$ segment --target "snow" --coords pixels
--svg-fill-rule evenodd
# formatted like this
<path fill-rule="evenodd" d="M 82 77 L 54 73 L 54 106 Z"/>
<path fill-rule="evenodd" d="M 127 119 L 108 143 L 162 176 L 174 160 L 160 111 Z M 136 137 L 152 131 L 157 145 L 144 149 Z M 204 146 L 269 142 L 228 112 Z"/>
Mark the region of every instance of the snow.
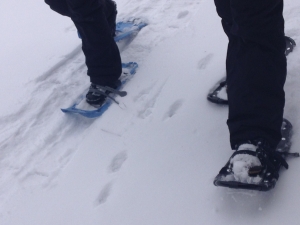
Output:
<path fill-rule="evenodd" d="M 257 148 L 255 145 L 246 143 L 245 144 L 241 144 L 238 148 L 238 150 L 247 150 L 254 151 L 255 152 Z"/>
<path fill-rule="evenodd" d="M 128 96 L 117 99 L 127 106 L 123 109 L 113 104 L 101 118 L 93 119 L 65 115 L 60 111 L 89 86 L 84 60 L 76 30 L 70 19 L 58 15 L 51 11 L 43 1 L 30 0 L 24 1 L 6 0 L 0 2 L 0 22 L 2 47 L 0 53 L 1 66 L 0 111 L 0 217 L 1 225 L 63 224 L 78 225 L 107 224 L 111 225 L 184 224 L 225 224 L 298 224 L 300 219 L 298 208 L 300 201 L 298 193 L 298 173 L 300 165 L 296 159 L 289 159 L 289 171 L 282 170 L 276 189 L 266 193 L 218 188 L 213 185 L 213 179 L 232 154 L 226 122 L 228 112 L 226 107 L 220 107 L 207 102 L 206 96 L 210 88 L 224 76 L 227 39 L 222 29 L 213 1 L 199 0 L 118 0 L 118 18 L 141 17 L 149 23 L 122 52 L 122 62 L 136 61 L 140 65 L 135 77 L 125 86 Z M 297 46 L 288 58 L 288 75 L 286 85 L 286 100 L 285 117 L 293 123 L 294 131 L 292 151 L 296 151 L 300 148 L 299 136 L 300 116 L 299 112 L 300 86 L 299 71 L 300 63 L 299 50 Z M 300 32 L 300 2 L 285 0 L 286 34 L 299 42 Z"/>
<path fill-rule="evenodd" d="M 256 183 L 260 182 L 261 178 L 260 177 L 256 177 L 254 178 L 249 176 L 248 173 L 249 169 L 257 166 L 261 166 L 261 163 L 259 159 L 255 156 L 246 153 L 246 154 L 239 153 L 230 159 L 230 163 L 232 164 L 232 170 L 234 174 L 234 179 L 235 181 L 239 181 L 243 183 Z M 243 150 L 244 151 L 253 151 L 255 152 L 257 148 L 255 145 L 246 143 L 240 145 L 237 150 L 239 151 Z"/>
<path fill-rule="evenodd" d="M 261 166 L 261 162 L 260 161 L 257 157 L 247 154 L 236 154 L 230 161 L 230 162 L 232 165 L 232 172 L 233 170 L 235 180 L 243 183 L 247 183 L 258 182 L 261 180 L 260 178 L 253 180 L 253 177 L 250 177 L 248 174 L 249 169 L 254 167 L 257 166 Z"/>
<path fill-rule="evenodd" d="M 226 86 L 224 86 L 218 93 L 218 97 L 225 100 L 228 100 L 227 92 L 226 88 L 228 87 Z"/>

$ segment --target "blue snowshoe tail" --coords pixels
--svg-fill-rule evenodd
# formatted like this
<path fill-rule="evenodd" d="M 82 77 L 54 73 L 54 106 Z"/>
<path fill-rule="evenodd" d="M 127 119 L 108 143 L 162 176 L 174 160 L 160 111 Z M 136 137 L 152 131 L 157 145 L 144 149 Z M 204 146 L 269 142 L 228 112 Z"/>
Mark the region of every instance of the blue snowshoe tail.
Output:
<path fill-rule="evenodd" d="M 122 63 L 122 67 L 123 69 L 127 69 L 129 73 L 129 74 L 133 75 L 135 74 L 138 67 L 138 64 L 135 62 L 131 62 L 127 63 Z M 125 70 L 123 73 L 127 74 L 127 73 Z"/>
<path fill-rule="evenodd" d="M 224 99 L 224 97 L 226 94 L 227 83 L 226 82 L 226 77 L 225 77 L 222 79 L 210 90 L 208 95 L 207 96 L 207 100 L 213 103 L 221 105 L 228 105 L 227 95 Z M 292 52 L 296 45 L 296 43 L 292 38 L 285 36 L 286 46 L 285 55 L 287 56 Z M 220 94 L 221 92 L 222 94 L 222 95 Z"/>
<path fill-rule="evenodd" d="M 118 22 L 116 25 L 116 35 L 114 39 L 117 42 L 129 37 L 132 35 L 136 34 L 139 31 L 144 27 L 147 26 L 147 23 L 140 21 L 137 19 L 133 19 L 133 20 L 125 22 Z"/>
<path fill-rule="evenodd" d="M 235 180 L 233 173 L 230 166 L 230 159 L 226 164 L 220 171 L 214 180 L 214 185 L 217 186 L 232 188 L 239 189 L 244 189 L 262 191 L 268 191 L 275 187 L 276 184 L 279 177 L 279 171 L 282 166 L 288 168 L 284 161 L 278 163 L 276 167 L 271 170 L 275 170 L 271 175 L 269 172 L 268 167 L 260 172 L 258 176 L 261 178 L 259 182 L 255 183 L 243 183 Z M 283 119 L 282 127 L 281 128 L 282 138 L 276 149 L 277 154 L 281 155 L 284 159 L 289 156 L 295 157 L 299 157 L 299 153 L 289 153 L 291 146 L 292 129 L 292 125 L 287 119 Z"/>
<path fill-rule="evenodd" d="M 121 21 L 116 24 L 116 28 L 114 40 L 117 42 L 129 37 L 132 35 L 136 34 L 139 31 L 148 24 L 144 22 L 139 19 L 130 19 L 132 20 L 125 21 Z M 81 40 L 81 36 L 78 30 L 77 32 L 78 36 Z"/>

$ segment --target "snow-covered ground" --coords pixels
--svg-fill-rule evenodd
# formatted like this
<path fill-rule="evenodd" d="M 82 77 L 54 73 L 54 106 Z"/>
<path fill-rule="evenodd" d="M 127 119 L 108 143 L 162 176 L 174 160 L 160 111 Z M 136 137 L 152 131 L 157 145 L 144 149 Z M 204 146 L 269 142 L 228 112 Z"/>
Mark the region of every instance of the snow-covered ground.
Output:
<path fill-rule="evenodd" d="M 5 0 L 0 3 L 1 78 L 0 89 L 0 225 L 94 225 L 98 224 L 113 225 L 147 225 L 240 224 L 299 224 L 300 216 L 298 209 L 300 198 L 298 194 L 300 161 L 293 159 L 289 160 L 290 169 L 282 172 L 276 188 L 269 192 L 241 191 L 215 187 L 212 182 L 215 176 L 231 155 L 228 130 L 226 124 L 227 108 L 207 103 L 206 95 L 215 82 L 224 76 L 227 39 L 222 30 L 213 1 L 201 0 L 118 0 L 118 19 L 133 17 L 143 18 L 149 23 L 122 53 L 122 62 L 135 61 L 140 65 L 137 73 L 125 88 L 129 96 L 120 100 L 127 106 L 124 110 L 113 104 L 100 119 L 86 119 L 79 116 L 69 116 L 62 113 L 59 108 L 69 106 L 72 100 L 87 87 L 89 83 L 76 29 L 70 20 L 51 11 L 43 1 L 29 0 L 25 1 Z M 286 103 L 285 116 L 294 124 L 293 151 L 298 151 L 300 146 L 299 138 L 300 60 L 300 51 L 297 47 L 288 57 L 288 75 L 286 85 Z M 285 0 L 286 35 L 300 41 L 300 1 Z"/>

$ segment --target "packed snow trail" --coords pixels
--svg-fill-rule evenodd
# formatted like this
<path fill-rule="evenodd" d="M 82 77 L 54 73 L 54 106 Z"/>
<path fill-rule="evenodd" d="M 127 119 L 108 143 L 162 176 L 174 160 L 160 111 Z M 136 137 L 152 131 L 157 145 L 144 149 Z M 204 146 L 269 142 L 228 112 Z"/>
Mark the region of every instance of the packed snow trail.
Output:
<path fill-rule="evenodd" d="M 34 73 L 27 78 L 30 82 L 24 85 L 26 92 L 23 99 L 26 103 L 11 111 L 5 110 L 5 116 L 1 117 L 0 212 L 1 225 L 63 224 L 82 225 L 107 224 L 111 225 L 196 224 L 298 224 L 299 219 L 298 207 L 300 199 L 297 194 L 299 183 L 297 176 L 300 166 L 297 160 L 289 160 L 290 169 L 282 172 L 276 188 L 267 193 L 231 190 L 213 187 L 213 179 L 231 154 L 226 123 L 227 108 L 207 103 L 206 95 L 211 86 L 225 74 L 225 60 L 227 41 L 212 1 L 188 0 L 181 1 L 163 0 L 119 0 L 118 5 L 118 18 L 143 17 L 149 23 L 122 53 L 122 61 L 137 61 L 140 66 L 135 76 L 125 88 L 129 95 L 121 101 L 127 106 L 125 111 L 114 105 L 100 118 L 96 120 L 65 116 L 59 109 L 65 106 L 88 86 L 83 56 L 77 41 L 62 62 L 57 61 L 39 74 Z M 294 125 L 293 152 L 299 149 L 299 119 L 300 80 L 298 75 L 300 66 L 300 51 L 297 46 L 288 59 L 288 76 L 285 89 L 287 100 L 285 115 Z M 286 34 L 298 41 L 300 36 L 300 3 L 289 0 L 285 2 Z M 36 10 L 47 6 L 31 0 L 29 9 Z M 56 25 L 49 25 L 48 29 L 56 30 Z M 54 18 L 67 19 L 48 13 Z M 65 24 L 66 28 L 71 29 L 70 24 Z"/>
<path fill-rule="evenodd" d="M 86 70 L 83 57 L 80 46 L 76 46 L 71 52 L 67 54 L 59 61 L 49 68 L 41 75 L 33 79 L 29 76 L 30 81 L 27 86 L 31 93 L 26 103 L 21 108 L 10 114 L 1 118 L 1 152 L 3 156 L 0 170 L 1 176 L 1 189 L 0 196 L 3 202 L 10 197 L 10 193 L 18 189 L 19 184 L 23 187 L 41 185 L 46 186 L 50 184 L 72 157 L 76 150 L 77 143 L 84 132 L 94 121 L 75 118 L 65 117 L 57 109 L 67 104 L 88 86 L 88 80 L 86 76 Z M 147 43 L 148 46 L 135 45 L 134 48 L 139 48 L 142 54 L 147 54 L 151 48 L 162 40 L 157 40 Z M 187 16 L 188 11 L 184 11 L 177 15 L 181 19 Z M 167 35 L 174 34 L 179 27 L 174 27 L 174 31 L 172 31 Z M 75 30 L 68 25 L 64 31 Z M 134 56 L 139 56 L 133 48 Z M 134 58 L 129 56 L 127 58 L 131 60 Z M 144 8 L 141 10 L 144 16 Z M 171 6 L 167 3 L 166 8 Z M 160 37 L 153 33 L 153 36 Z M 56 14 L 54 18 L 59 18 Z"/>

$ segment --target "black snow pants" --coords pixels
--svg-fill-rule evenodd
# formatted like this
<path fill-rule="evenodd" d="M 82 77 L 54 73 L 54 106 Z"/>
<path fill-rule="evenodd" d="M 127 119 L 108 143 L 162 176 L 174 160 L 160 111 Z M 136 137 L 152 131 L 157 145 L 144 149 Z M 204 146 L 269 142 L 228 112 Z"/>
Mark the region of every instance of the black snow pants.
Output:
<path fill-rule="evenodd" d="M 46 3 L 55 11 L 63 15 L 71 18 L 75 25 L 82 39 L 82 49 L 86 58 L 86 63 L 91 82 L 101 85 L 106 85 L 115 82 L 120 77 L 122 70 L 120 54 L 117 46 L 113 38 L 115 31 L 115 24 L 117 12 L 115 3 L 111 0 L 45 0 Z"/>
<path fill-rule="evenodd" d="M 285 99 L 285 95 L 283 89 L 286 77 L 286 65 L 284 32 L 283 5 L 283 0 L 215 0 L 215 4 L 219 15 L 222 19 L 223 28 L 229 39 L 226 63 L 227 81 L 228 86 L 229 114 L 227 123 L 230 131 L 230 139 L 232 150 L 237 145 L 246 141 L 261 138 L 268 142 L 271 147 L 275 148 L 281 139 L 281 128 Z"/>

